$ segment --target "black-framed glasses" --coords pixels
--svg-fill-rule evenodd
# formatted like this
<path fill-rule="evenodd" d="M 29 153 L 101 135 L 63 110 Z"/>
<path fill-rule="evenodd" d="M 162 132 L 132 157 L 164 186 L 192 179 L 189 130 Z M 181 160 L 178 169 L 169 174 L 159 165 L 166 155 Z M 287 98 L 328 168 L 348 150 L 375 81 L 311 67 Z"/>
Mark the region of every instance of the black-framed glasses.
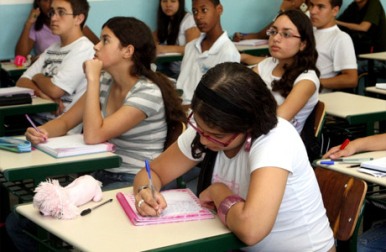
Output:
<path fill-rule="evenodd" d="M 238 133 L 236 133 L 226 142 L 225 143 L 205 133 L 205 132 L 198 128 L 197 124 L 196 123 L 192 118 L 193 116 L 193 112 L 191 112 L 188 117 L 188 124 L 198 133 L 210 141 L 221 146 L 226 147 L 240 134 Z"/>
<path fill-rule="evenodd" d="M 301 36 L 295 35 L 293 34 L 289 31 L 284 31 L 280 32 L 273 28 L 271 28 L 267 30 L 266 35 L 272 37 L 276 36 L 278 34 L 283 38 L 287 39 L 292 38 L 297 38 L 301 39 Z"/>
<path fill-rule="evenodd" d="M 74 16 L 74 14 L 72 13 L 67 13 L 65 9 L 60 9 L 56 10 L 54 9 L 50 9 L 47 14 L 48 17 L 51 18 L 56 14 L 60 17 L 62 17 L 68 15 Z"/>

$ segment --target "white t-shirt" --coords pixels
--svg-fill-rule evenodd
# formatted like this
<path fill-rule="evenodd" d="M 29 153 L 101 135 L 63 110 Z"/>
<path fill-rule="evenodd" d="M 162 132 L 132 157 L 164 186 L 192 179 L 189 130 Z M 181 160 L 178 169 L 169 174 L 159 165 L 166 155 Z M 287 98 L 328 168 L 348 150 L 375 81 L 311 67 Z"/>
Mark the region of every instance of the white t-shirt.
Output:
<path fill-rule="evenodd" d="M 275 223 L 270 234 L 257 244 L 246 249 L 253 251 L 317 251 L 324 252 L 331 248 L 334 243 L 333 234 L 331 230 L 315 175 L 309 162 L 303 142 L 292 126 L 284 119 L 279 118 L 278 125 L 267 134 L 260 137 L 253 142 L 251 149 L 248 153 L 242 148 L 234 158 L 228 158 L 221 150 L 217 156 L 213 173 L 212 182 L 220 182 L 225 184 L 235 193 L 246 199 L 248 193 L 251 173 L 256 170 L 265 167 L 278 167 L 287 170 L 289 174 L 284 194 Z M 196 133 L 190 126 L 178 139 L 178 145 L 180 149 L 187 158 L 194 160 L 191 154 L 191 145 Z"/>
<path fill-rule="evenodd" d="M 185 45 L 186 43 L 186 39 L 185 35 L 186 31 L 187 30 L 193 27 L 196 27 L 196 23 L 195 23 L 193 15 L 191 13 L 187 12 L 182 20 L 180 24 L 178 37 L 177 38 L 177 45 Z"/>
<path fill-rule="evenodd" d="M 240 62 L 240 55 L 237 49 L 233 43 L 229 38 L 225 31 L 216 41 L 209 50 L 202 52 L 201 47 L 201 43 L 207 34 L 204 33 L 198 38 L 186 44 L 185 51 L 181 67 L 181 71 L 176 84 L 177 88 L 183 90 L 183 104 L 190 104 L 195 90 L 202 76 L 211 68 L 220 63 L 227 62 Z"/>
<path fill-rule="evenodd" d="M 346 33 L 340 30 L 336 24 L 335 26 L 324 29 L 318 29 L 314 28 L 314 34 L 316 42 L 316 48 L 318 52 L 317 66 L 320 71 L 320 78 L 329 78 L 337 76 L 342 70 L 347 69 L 357 69 L 357 64 L 355 51 L 351 37 Z M 324 88 L 320 91 L 323 93 L 331 92 L 333 90 Z"/>
<path fill-rule="evenodd" d="M 30 66 L 27 70 L 21 77 L 24 78 L 32 79 L 36 74 L 41 73 L 51 78 L 51 82 L 58 87 L 65 91 L 65 93 L 61 98 L 62 101 L 65 107 L 64 112 L 68 111 L 71 106 L 80 98 L 85 91 L 87 86 L 87 81 L 83 69 L 83 62 L 93 58 L 95 53 L 92 42 L 87 38 L 83 36 L 67 46 L 61 47 L 60 43 L 55 43 L 45 50 L 34 64 Z M 51 113 L 45 113 L 44 116 L 47 121 L 56 117 Z"/>
<path fill-rule="evenodd" d="M 306 120 L 311 112 L 318 101 L 318 93 L 320 82 L 318 77 L 314 70 L 310 70 L 301 74 L 295 79 L 293 86 L 294 86 L 302 80 L 309 80 L 313 82 L 316 89 L 312 96 L 309 99 L 305 105 L 295 116 L 291 121 L 294 126 L 300 135 Z M 257 66 L 259 74 L 270 90 L 279 106 L 286 100 L 280 93 L 276 91 L 272 91 L 272 82 L 281 78 L 276 76 L 271 73 L 278 63 L 278 61 L 275 62 L 272 57 L 269 57 L 260 62 Z"/>

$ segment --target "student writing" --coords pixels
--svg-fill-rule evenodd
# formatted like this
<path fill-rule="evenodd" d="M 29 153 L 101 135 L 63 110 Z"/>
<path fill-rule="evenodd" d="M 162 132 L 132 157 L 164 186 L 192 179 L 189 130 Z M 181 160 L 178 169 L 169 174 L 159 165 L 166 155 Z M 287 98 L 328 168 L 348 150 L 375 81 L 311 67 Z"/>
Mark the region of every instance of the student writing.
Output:
<path fill-rule="evenodd" d="M 248 250 L 255 251 L 335 251 L 333 235 L 326 215 L 318 185 L 299 134 L 287 121 L 276 117 L 276 103 L 272 95 L 261 78 L 250 69 L 238 63 L 222 63 L 209 70 L 202 78 L 195 91 L 191 104 L 192 112 L 189 118 L 189 127 L 176 142 L 150 164 L 154 186 L 158 190 L 163 186 L 203 161 L 198 191 L 201 204 L 216 210 L 221 220 L 240 240 L 249 245 Z M 134 182 L 134 189 L 137 211 L 143 216 L 155 216 L 166 208 L 167 203 L 158 191 L 154 200 L 150 189 L 141 187 L 148 184 L 148 178 L 144 168 L 137 175 Z"/>

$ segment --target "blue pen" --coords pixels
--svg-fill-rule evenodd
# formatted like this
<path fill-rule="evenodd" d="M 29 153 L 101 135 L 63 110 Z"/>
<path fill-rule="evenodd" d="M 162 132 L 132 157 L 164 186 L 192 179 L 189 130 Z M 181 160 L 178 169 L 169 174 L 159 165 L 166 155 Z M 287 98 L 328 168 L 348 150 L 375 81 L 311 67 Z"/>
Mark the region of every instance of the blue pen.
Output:
<path fill-rule="evenodd" d="M 153 199 L 155 200 L 155 192 L 152 180 L 151 171 L 150 167 L 149 162 L 148 160 L 145 160 L 145 167 L 148 175 L 149 183 L 149 187 L 151 190 Z"/>
<path fill-rule="evenodd" d="M 334 161 L 321 161 L 320 164 L 325 165 L 333 165 L 334 163 Z"/>

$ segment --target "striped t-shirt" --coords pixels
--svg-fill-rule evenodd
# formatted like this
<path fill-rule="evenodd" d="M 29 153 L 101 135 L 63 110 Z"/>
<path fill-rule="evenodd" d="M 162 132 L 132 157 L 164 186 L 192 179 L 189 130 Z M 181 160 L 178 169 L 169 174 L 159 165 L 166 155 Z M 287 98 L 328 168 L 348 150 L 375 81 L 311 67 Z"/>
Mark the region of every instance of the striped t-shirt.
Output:
<path fill-rule="evenodd" d="M 123 134 L 108 141 L 116 145 L 116 154 L 120 155 L 122 159 L 122 165 L 118 168 L 107 169 L 111 172 L 123 172 L 132 174 L 136 174 L 144 165 L 144 159 L 152 160 L 160 154 L 163 150 L 167 132 L 167 126 L 165 118 L 165 112 L 163 99 L 159 87 L 150 80 L 142 76 L 127 94 L 123 106 L 132 106 L 144 112 L 147 117 L 136 126 Z M 107 73 L 104 73 L 101 78 L 100 98 L 102 117 L 106 117 L 106 111 L 107 101 L 110 91 L 112 79 Z"/>

